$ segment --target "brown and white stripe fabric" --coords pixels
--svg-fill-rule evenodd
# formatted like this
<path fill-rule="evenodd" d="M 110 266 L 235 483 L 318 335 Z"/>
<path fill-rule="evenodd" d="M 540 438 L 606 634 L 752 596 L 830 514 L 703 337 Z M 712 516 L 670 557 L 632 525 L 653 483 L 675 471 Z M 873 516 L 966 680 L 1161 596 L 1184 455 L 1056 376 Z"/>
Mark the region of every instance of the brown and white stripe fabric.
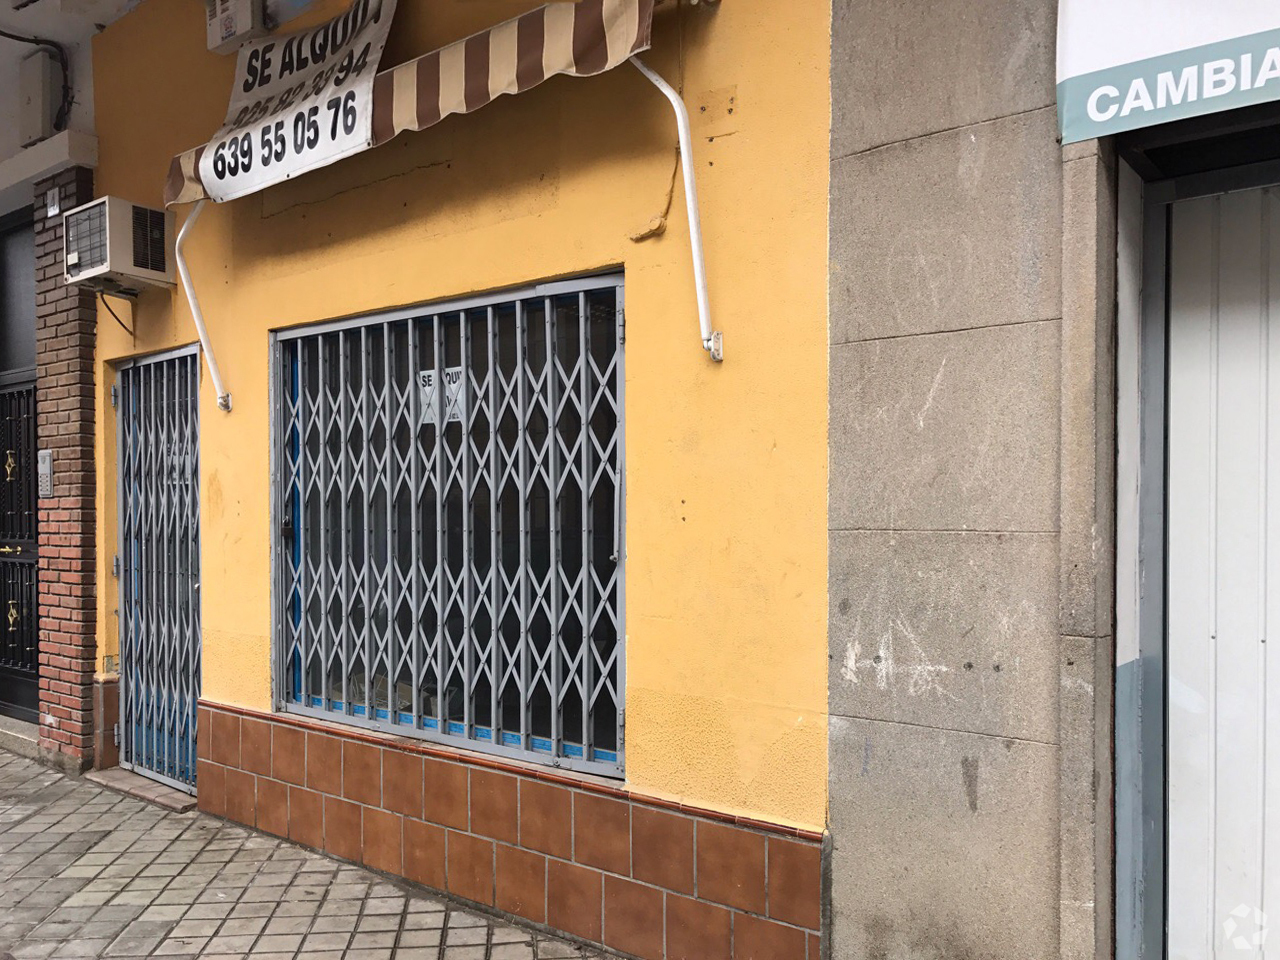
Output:
<path fill-rule="evenodd" d="M 373 145 L 385 143 L 401 132 L 424 130 L 451 114 L 471 113 L 502 95 L 523 92 L 556 75 L 591 76 L 610 70 L 650 47 L 654 0 L 557 0 L 524 15 L 378 74 L 373 88 Z M 191 202 L 208 197 L 197 172 L 204 145 L 173 158 L 165 191 L 165 205 Z"/>
<path fill-rule="evenodd" d="M 164 192 L 165 205 L 190 203 L 203 199 L 207 199 L 208 195 L 199 176 L 199 164 L 207 145 L 201 145 L 172 159 Z"/>
<path fill-rule="evenodd" d="M 589 76 L 610 70 L 650 46 L 653 0 L 579 0 L 575 2 L 555 2 L 377 75 L 374 86 L 373 141 L 382 144 L 404 130 L 423 130 L 451 114 L 472 112 L 503 95 L 523 92 L 556 75 Z"/>

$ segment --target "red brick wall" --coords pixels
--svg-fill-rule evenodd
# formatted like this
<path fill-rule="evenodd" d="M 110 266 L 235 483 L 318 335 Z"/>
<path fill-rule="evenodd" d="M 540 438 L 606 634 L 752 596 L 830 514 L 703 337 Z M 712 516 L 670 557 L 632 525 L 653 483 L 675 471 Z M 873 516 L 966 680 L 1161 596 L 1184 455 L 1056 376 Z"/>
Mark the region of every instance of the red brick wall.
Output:
<path fill-rule="evenodd" d="M 94 553 L 94 356 L 96 313 L 93 294 L 63 284 L 61 215 L 45 218 L 47 190 L 57 189 L 63 211 L 93 199 L 92 171 L 84 168 L 71 168 L 35 185 L 35 234 L 37 282 L 37 441 L 39 448 L 53 450 L 54 496 L 39 500 L 40 721 L 39 745 L 43 758 L 62 767 L 81 771 L 92 763 L 94 738 L 92 693 L 96 641 Z"/>
<path fill-rule="evenodd" d="M 443 749 L 418 741 L 280 715 L 255 713 L 203 702 L 198 715 L 198 802 L 202 810 L 532 922 L 648 960 L 820 960 L 821 842 L 815 835 L 644 798 L 600 781 Z"/>

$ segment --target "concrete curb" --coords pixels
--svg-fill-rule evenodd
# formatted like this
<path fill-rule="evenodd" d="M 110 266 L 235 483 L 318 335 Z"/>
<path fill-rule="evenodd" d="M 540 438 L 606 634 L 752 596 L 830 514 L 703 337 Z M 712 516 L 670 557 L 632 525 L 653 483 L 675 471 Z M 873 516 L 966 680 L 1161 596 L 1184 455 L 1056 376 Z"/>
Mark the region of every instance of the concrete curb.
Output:
<path fill-rule="evenodd" d="M 153 803 L 173 812 L 184 813 L 194 809 L 197 802 L 194 796 L 169 787 L 118 767 L 105 770 L 94 770 L 84 774 L 84 779 L 110 790 L 148 802 Z"/>

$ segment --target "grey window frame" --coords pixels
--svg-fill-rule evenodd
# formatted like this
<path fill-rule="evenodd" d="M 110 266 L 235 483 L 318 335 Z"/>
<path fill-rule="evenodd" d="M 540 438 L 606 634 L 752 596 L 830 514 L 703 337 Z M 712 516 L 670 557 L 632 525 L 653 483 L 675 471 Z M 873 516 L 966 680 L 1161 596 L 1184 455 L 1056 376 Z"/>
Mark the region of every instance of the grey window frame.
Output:
<path fill-rule="evenodd" d="M 397 735 L 413 737 L 475 751 L 528 761 L 533 763 L 610 777 L 621 777 L 625 769 L 625 710 L 626 668 L 625 571 L 626 491 L 625 476 L 626 472 L 625 457 L 625 359 L 623 346 L 625 338 L 624 291 L 623 276 L 619 271 L 605 274 L 531 285 L 523 287 L 503 290 L 492 293 L 418 305 L 392 311 L 372 313 L 273 331 L 270 336 L 270 365 L 269 388 L 271 472 L 271 547 L 272 584 L 271 625 L 273 702 L 277 711 L 362 727 L 370 728 Z M 562 684 L 558 670 L 552 671 L 548 657 L 561 664 L 565 661 L 564 651 L 560 645 L 561 635 L 554 622 L 550 628 L 551 643 L 554 653 L 545 650 L 542 655 L 543 663 L 535 668 L 537 675 L 548 685 L 552 705 L 552 733 L 549 752 L 545 744 L 547 738 L 538 737 L 543 746 L 538 749 L 532 749 L 532 715 L 530 678 L 527 673 L 519 679 L 522 702 L 522 724 L 524 728 L 521 733 L 519 746 L 508 743 L 491 742 L 500 738 L 496 722 L 489 729 L 489 740 L 475 738 L 473 709 L 468 698 L 465 721 L 462 725 L 447 720 L 448 705 L 442 702 L 448 698 L 441 696 L 436 704 L 437 728 L 432 730 L 423 724 L 429 722 L 419 710 L 419 706 L 425 707 L 425 697 L 418 693 L 413 693 L 415 707 L 407 713 L 401 713 L 399 707 L 395 710 L 383 709 L 372 710 L 373 696 L 367 688 L 364 692 L 365 702 L 363 716 L 356 713 L 361 704 L 353 702 L 355 697 L 347 694 L 340 703 L 341 711 L 312 706 L 292 700 L 289 692 L 291 672 L 300 669 L 289 663 L 290 651 L 290 641 L 286 634 L 287 623 L 291 625 L 290 629 L 296 633 L 305 632 L 301 621 L 309 614 L 298 611 L 302 602 L 300 598 L 295 602 L 292 598 L 292 565 L 303 562 L 291 543 L 286 547 L 285 525 L 291 521 L 283 515 L 288 501 L 290 483 L 298 482 L 285 475 L 289 469 L 286 459 L 285 445 L 288 441 L 286 437 L 293 416 L 302 416 L 297 411 L 300 407 L 295 399 L 294 413 L 288 408 L 290 387 L 286 383 L 286 351 L 291 349 L 290 344 L 297 342 L 301 345 L 296 347 L 299 365 L 296 369 L 301 372 L 303 343 L 325 334 L 344 333 L 355 330 L 381 328 L 384 332 L 390 330 L 392 324 L 408 320 L 408 349 L 410 358 L 408 372 L 409 391 L 402 396 L 409 398 L 407 415 L 411 424 L 421 412 L 420 401 L 415 402 L 412 386 L 419 372 L 425 372 L 425 368 L 420 370 L 416 358 L 420 358 L 419 343 L 416 324 L 424 324 L 428 332 L 434 331 L 437 339 L 432 349 L 433 362 L 439 381 L 444 371 L 444 365 L 452 361 L 442 361 L 436 350 L 444 344 L 440 332 L 444 324 L 440 319 L 446 315 L 462 316 L 468 311 L 482 310 L 488 313 L 489 344 L 487 357 L 489 364 L 484 377 L 477 384 L 473 368 L 464 364 L 467 374 L 468 389 L 463 392 L 468 399 L 460 402 L 473 406 L 487 402 L 475 398 L 477 387 L 490 390 L 488 401 L 489 408 L 479 413 L 488 417 L 496 409 L 500 416 L 508 401 L 507 397 L 512 396 L 511 390 L 518 389 L 522 398 L 522 404 L 531 397 L 532 391 L 536 391 L 538 400 L 545 399 L 554 405 L 557 394 L 548 384 L 545 388 L 546 394 L 538 385 L 539 378 L 531 379 L 526 348 L 532 341 L 526 342 L 525 329 L 527 304 L 531 301 L 541 301 L 542 320 L 546 325 L 542 343 L 547 343 L 556 337 L 553 302 L 557 298 L 573 295 L 578 296 L 578 336 L 582 337 L 585 333 L 588 321 L 584 312 L 588 293 L 593 293 L 606 303 L 609 289 L 614 292 L 616 315 L 612 332 L 616 340 L 612 347 L 614 352 L 606 365 L 605 377 L 601 380 L 599 367 L 592 362 L 593 371 L 586 368 L 588 359 L 579 342 L 577 357 L 572 364 L 572 369 L 565 371 L 559 361 L 559 354 L 554 365 L 549 357 L 542 368 L 546 373 L 555 370 L 559 385 L 580 381 L 582 393 L 571 400 L 579 411 L 584 398 L 595 396 L 603 399 L 609 391 L 606 385 L 611 375 L 612 381 L 612 398 L 610 402 L 615 406 L 616 425 L 614 429 L 613 439 L 606 444 L 605 460 L 609 455 L 608 451 L 616 444 L 613 484 L 612 523 L 612 540 L 616 553 L 608 559 L 616 564 L 616 572 L 607 581 L 616 598 L 616 640 L 613 645 L 615 662 L 606 655 L 606 660 L 616 679 L 616 691 L 605 690 L 601 695 L 612 696 L 615 708 L 616 728 L 615 750 L 603 750 L 603 757 L 594 757 L 595 746 L 588 742 L 578 745 L 575 741 L 562 736 L 562 710 L 554 707 L 561 699 Z M 509 384 L 515 384 L 518 380 L 518 386 L 509 386 L 502 399 L 495 404 L 495 388 L 489 387 L 489 381 L 498 379 L 494 374 L 493 358 L 497 349 L 495 335 L 492 331 L 496 328 L 495 313 L 500 308 L 504 309 L 513 304 L 522 305 L 515 308 L 517 328 L 520 333 L 518 352 L 517 370 Z M 609 670 L 601 672 L 599 658 L 592 661 L 599 676 L 593 679 L 590 666 L 577 667 L 573 667 L 567 679 L 580 685 L 579 689 L 584 691 L 581 723 L 583 731 L 590 734 L 594 718 L 589 713 L 589 705 L 593 700 L 592 683 L 608 682 L 603 674 Z M 551 527 L 550 552 L 552 571 L 545 575 L 547 584 L 555 582 L 554 593 L 565 593 L 566 582 L 555 565 L 561 541 L 555 539 L 558 535 L 554 522 Z M 533 488 L 533 470 L 522 465 L 522 478 L 519 483 L 529 483 L 524 487 L 517 486 L 519 500 L 523 507 L 523 514 L 527 516 L 530 512 L 530 492 Z M 600 526 L 593 515 L 590 519 L 590 533 L 585 533 L 580 541 L 584 544 L 580 564 L 583 577 L 589 578 L 590 555 L 586 552 L 593 535 L 599 535 Z M 520 648 L 531 646 L 529 626 L 532 621 L 527 602 L 522 599 L 518 613 L 520 617 Z M 472 653 L 466 656 L 466 689 L 471 691 L 471 662 L 474 656 L 475 642 L 472 619 L 466 621 L 466 632 Z M 499 615 L 490 619 L 489 627 L 493 635 L 489 640 L 493 645 L 494 664 L 500 662 L 496 659 L 501 641 L 498 637 L 503 606 L 498 605 Z M 587 638 L 591 632 L 589 628 L 583 631 L 584 637 L 581 643 L 581 655 L 584 663 L 592 658 L 594 646 Z M 588 517 L 593 505 L 598 505 L 589 494 L 578 499 L 583 515 L 583 525 L 588 524 Z M 584 447 L 591 444 L 593 431 L 579 415 L 578 420 Z M 437 611 L 439 618 L 435 632 L 437 646 L 443 647 L 446 641 L 443 635 L 445 631 L 444 616 Z M 425 658 L 416 658 L 414 662 L 414 686 L 420 688 L 422 681 L 421 670 L 425 669 Z M 548 433 L 543 443 L 549 447 L 558 444 L 557 453 L 563 459 L 564 449 L 555 431 Z M 495 552 L 489 581 L 504 579 L 498 570 L 500 563 Z M 412 444 L 415 450 L 414 456 L 425 458 L 423 462 L 432 463 L 430 454 L 417 452 L 419 445 L 417 427 Z M 591 464 L 599 460 L 599 445 L 584 459 L 582 466 L 584 470 Z M 473 571 L 469 565 L 473 556 L 471 548 L 464 549 L 466 571 L 463 576 L 469 576 Z M 475 459 L 472 444 L 463 443 L 463 459 Z M 435 558 L 438 577 L 444 563 L 445 552 L 437 552 Z M 395 614 L 389 610 L 386 631 L 388 635 L 396 634 L 395 628 L 390 619 Z M 477 410 L 464 406 L 462 414 L 464 418 L 477 416 Z M 436 676 L 436 683 L 441 694 L 445 694 L 446 680 Z M 580 455 L 581 449 L 576 443 L 570 447 L 569 456 L 574 457 Z M 520 566 L 520 576 L 522 580 L 531 579 L 535 576 L 526 573 L 527 566 Z M 588 380 L 595 376 L 595 394 L 588 394 Z M 523 425 L 520 429 L 521 448 L 528 448 Z M 494 432 L 490 426 L 489 435 L 489 448 L 499 446 L 493 439 Z M 468 325 L 453 321 L 459 337 L 463 337 L 462 328 Z M 590 610 L 579 610 L 585 620 L 593 623 Z M 424 548 L 415 545 L 413 555 L 420 560 Z M 392 390 L 384 386 L 381 391 L 384 399 L 390 397 Z M 443 442 L 437 438 L 435 445 L 437 456 L 443 448 Z M 392 496 L 394 484 L 391 480 L 387 480 L 388 497 Z M 380 406 L 383 402 L 375 399 L 370 405 L 361 400 L 360 405 Z M 502 488 L 504 472 L 499 468 L 498 472 L 499 480 L 498 487 Z M 415 620 L 414 638 L 421 629 L 420 621 Z M 491 530 L 494 545 L 499 543 L 499 534 Z M 364 629 L 366 634 L 375 632 L 376 628 L 367 624 Z M 498 704 L 499 693 L 492 693 L 495 711 Z M 396 642 L 390 638 L 378 642 L 387 646 Z M 387 548 L 389 558 L 394 547 L 388 539 Z M 480 469 L 489 470 L 490 461 L 485 460 Z M 413 494 L 415 505 L 421 493 L 420 489 Z M 393 415 L 387 411 L 385 415 L 389 426 Z M 464 338 L 460 340 L 462 348 L 466 349 L 468 341 Z M 558 423 L 559 411 L 551 418 L 553 423 Z M 554 514 L 561 508 L 556 500 L 556 506 L 549 514 Z M 520 416 L 527 416 L 528 408 L 522 407 Z M 390 459 L 391 444 L 388 439 L 386 449 Z M 326 692 L 323 702 L 328 703 L 332 700 Z M 585 587 L 586 596 L 591 596 L 591 587 Z M 572 586 L 573 594 L 576 598 L 578 586 Z M 580 750 L 581 756 L 572 755 L 574 750 Z M 437 390 L 437 396 L 443 397 L 443 390 Z M 408 645 L 400 640 L 400 646 L 404 649 Z M 446 413 L 442 406 L 437 416 Z M 294 451 L 295 464 L 300 454 Z M 503 731 L 505 740 L 512 735 Z M 406 406 L 402 403 L 397 409 L 404 410 Z M 376 676 L 380 675 L 372 668 L 368 668 Z M 299 386 L 298 390 L 304 393 L 306 388 Z M 472 482 L 476 478 L 472 477 L 463 484 Z M 499 595 L 495 586 L 494 598 Z M 561 405 L 556 411 L 567 409 Z M 464 726 L 464 730 L 450 729 Z M 593 488 L 588 480 L 588 491 Z M 490 714 L 490 720 L 495 719 L 495 714 Z M 296 536 L 303 536 L 300 529 Z M 609 722 L 606 713 L 604 723 Z M 387 346 L 389 358 L 391 347 Z M 575 459 L 572 465 L 579 466 Z M 445 491 L 450 489 L 446 482 Z M 476 494 L 473 486 L 471 495 Z M 384 337 L 384 343 L 391 338 Z M 551 484 L 555 483 L 553 473 Z M 486 456 L 494 456 L 491 451 Z M 393 509 L 388 505 L 388 513 Z M 468 608 L 468 618 L 472 614 Z M 579 491 L 582 482 L 579 478 Z M 491 462 L 497 464 L 497 458 Z M 392 696 L 388 693 L 388 702 Z M 415 543 L 422 543 L 419 538 Z M 294 610 L 287 609 L 292 605 Z M 521 542 L 525 542 L 522 535 Z"/>

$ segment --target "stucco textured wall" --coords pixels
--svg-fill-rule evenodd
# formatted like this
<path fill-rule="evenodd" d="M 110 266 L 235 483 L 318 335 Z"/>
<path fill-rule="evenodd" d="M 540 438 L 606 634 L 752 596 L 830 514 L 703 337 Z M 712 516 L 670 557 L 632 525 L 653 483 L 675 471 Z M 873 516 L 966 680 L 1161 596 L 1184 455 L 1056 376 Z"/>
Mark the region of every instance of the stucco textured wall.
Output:
<path fill-rule="evenodd" d="M 587 81 L 562 78 L 327 169 L 204 213 L 189 245 L 192 271 L 235 410 L 219 413 L 207 379 L 201 393 L 204 696 L 253 709 L 270 706 L 268 330 L 622 265 L 627 283 L 627 782 L 634 790 L 811 829 L 826 822 L 826 250 L 829 12 L 824 4 L 798 4 L 781 16 L 773 4 L 733 2 L 718 8 L 662 6 L 648 63 L 682 87 L 692 110 L 713 310 L 726 336 L 726 363 L 713 366 L 699 347 L 682 189 L 677 181 L 667 233 L 639 244 L 628 239 L 664 210 L 673 175 L 675 128 L 668 104 L 636 71 L 626 68 Z M 158 205 L 170 156 L 209 138 L 224 113 L 234 61 L 205 52 L 201 5 L 180 0 L 150 0 L 96 38 L 94 54 L 101 161 L 98 191 Z M 193 341 L 189 312 L 180 294 L 149 293 L 136 306 L 133 341 L 103 313 L 100 331 L 99 451 L 102 543 L 114 543 L 114 425 L 104 402 L 112 360 Z M 535 5 L 454 0 L 427 4 L 401 1 L 384 67 L 457 39 Z M 105 551 L 101 563 L 101 651 L 116 652 L 114 583 Z M 339 11 L 341 3 L 321 3 L 299 26 Z"/>

